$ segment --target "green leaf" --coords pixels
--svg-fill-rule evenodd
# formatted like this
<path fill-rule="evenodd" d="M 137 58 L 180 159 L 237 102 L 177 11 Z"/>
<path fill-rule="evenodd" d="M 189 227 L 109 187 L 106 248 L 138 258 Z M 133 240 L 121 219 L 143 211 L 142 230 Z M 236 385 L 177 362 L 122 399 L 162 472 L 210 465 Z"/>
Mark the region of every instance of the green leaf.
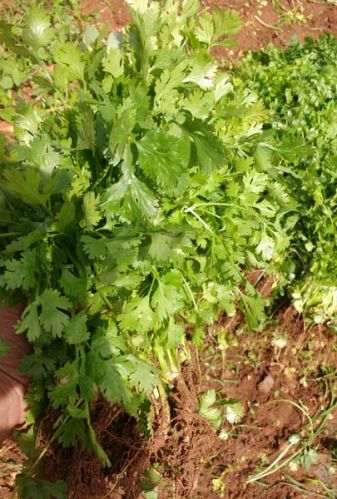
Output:
<path fill-rule="evenodd" d="M 107 399 L 112 402 L 122 402 L 126 405 L 130 404 L 132 396 L 128 388 L 127 387 L 126 383 L 116 369 L 113 363 L 106 361 L 104 365 L 105 365 L 105 373 L 99 383 L 100 388 L 102 392 Z"/>
<path fill-rule="evenodd" d="M 171 318 L 170 317 L 169 323 L 166 330 L 167 337 L 166 340 L 166 347 L 169 349 L 174 349 L 181 345 L 183 341 L 185 333 L 185 330 L 183 326 L 184 325 L 178 324 Z"/>
<path fill-rule="evenodd" d="M 213 95 L 210 93 L 203 93 L 200 89 L 195 90 L 184 100 L 183 105 L 186 110 L 190 112 L 193 117 L 200 119 L 206 119 L 209 115 L 212 109 L 213 102 Z"/>
<path fill-rule="evenodd" d="M 78 364 L 76 360 L 72 362 L 69 362 L 59 369 L 55 373 L 59 381 L 57 385 L 54 389 L 49 392 L 49 397 L 54 408 L 62 407 L 69 404 L 71 405 L 75 405 L 78 398 L 78 391 L 79 377 Z"/>
<path fill-rule="evenodd" d="M 210 89 L 214 84 L 214 80 L 217 69 L 217 66 L 215 62 L 211 62 L 204 60 L 200 57 L 196 57 L 195 59 L 191 61 L 192 66 L 189 74 L 184 78 L 183 83 L 193 83 L 197 85 L 204 90 Z"/>
<path fill-rule="evenodd" d="M 131 141 L 133 130 L 136 124 L 136 110 L 134 102 L 130 99 L 126 99 L 123 104 L 117 107 L 116 114 L 116 119 L 114 120 L 109 139 L 109 145 L 113 155 L 120 150 L 120 152 L 126 151 L 124 154 L 126 162 L 129 164 L 132 160 L 131 155 L 130 148 L 126 147 Z"/>
<path fill-rule="evenodd" d="M 57 47 L 54 53 L 55 62 L 61 66 L 60 70 L 65 72 L 65 77 L 69 79 L 69 81 L 76 80 L 84 80 L 84 71 L 85 65 L 83 59 L 82 53 L 79 47 L 74 44 L 70 42 L 66 42 Z"/>
<path fill-rule="evenodd" d="M 214 407 L 216 403 L 216 393 L 214 389 L 212 389 L 202 394 L 199 399 L 199 413 L 207 419 L 211 423 L 217 428 L 221 425 L 222 419 L 222 412 L 216 407 Z"/>
<path fill-rule="evenodd" d="M 32 6 L 24 20 L 25 24 L 23 31 L 22 37 L 24 42 L 31 48 L 35 51 L 42 47 L 45 47 L 51 40 L 53 36 L 53 32 L 50 26 L 50 20 L 45 10 L 36 6 Z"/>
<path fill-rule="evenodd" d="M 21 371 L 28 375 L 30 379 L 40 382 L 55 372 L 56 367 L 56 363 L 55 359 L 47 356 L 44 351 L 43 354 L 39 353 L 35 353 L 25 356 L 22 361 L 21 366 Z M 27 324 L 27 329 L 28 333 L 27 336 L 30 341 L 33 341 L 40 336 L 38 335 L 31 334 L 30 326 L 31 325 Z M 37 312 L 34 318 L 33 316 L 31 323 L 33 327 L 39 326 L 38 317 Z"/>
<path fill-rule="evenodd" d="M 133 386 L 138 387 L 146 393 L 150 392 L 157 384 L 157 372 L 155 367 L 147 362 L 137 358 L 137 357 L 129 355 L 128 358 L 131 361 L 132 369 L 131 373 L 129 374 L 129 378 Z"/>
<path fill-rule="evenodd" d="M 234 401 L 230 401 L 230 402 L 226 404 L 226 418 L 229 424 L 236 424 L 240 422 L 244 415 L 245 411 L 243 405 L 239 402 Z"/>
<path fill-rule="evenodd" d="M 275 241 L 264 232 L 265 233 L 262 233 L 260 241 L 256 249 L 257 252 L 261 254 L 263 258 L 267 261 L 272 259 L 274 255 L 275 251 Z"/>
<path fill-rule="evenodd" d="M 138 179 L 134 174 L 126 171 L 119 181 L 107 190 L 104 196 L 102 207 L 104 210 L 107 216 L 112 215 L 114 211 L 122 210 L 121 211 L 122 216 L 129 221 L 139 218 L 152 219 L 156 218 L 158 215 L 158 209 L 157 211 L 158 202 L 155 196 L 146 184 Z"/>
<path fill-rule="evenodd" d="M 107 248 L 106 246 L 107 242 L 107 238 L 101 238 L 97 239 L 90 236 L 84 235 L 80 238 L 83 245 L 84 252 L 93 260 L 105 257 L 107 252 Z"/>
<path fill-rule="evenodd" d="M 187 18 L 192 17 L 197 14 L 197 13 L 199 9 L 199 0 L 183 0 L 181 6 L 181 14 L 183 18 Z"/>
<path fill-rule="evenodd" d="M 211 174 L 214 169 L 219 169 L 223 167 L 226 163 L 226 154 L 225 149 L 223 145 L 218 138 L 207 131 L 204 131 L 204 133 L 195 133 L 191 134 L 192 138 L 196 151 L 199 164 L 201 169 L 207 174 Z"/>
<path fill-rule="evenodd" d="M 65 336 L 67 343 L 75 345 L 88 341 L 89 337 L 89 332 L 87 328 L 87 322 L 88 318 L 85 312 L 82 311 L 74 316 L 67 324 L 65 328 Z"/>
<path fill-rule="evenodd" d="M 39 296 L 38 300 L 41 307 L 40 320 L 41 324 L 47 332 L 51 332 L 54 337 L 61 337 L 63 331 L 69 320 L 69 316 L 64 312 L 71 307 L 71 302 L 67 298 L 63 296 L 55 289 L 47 289 Z"/>
<path fill-rule="evenodd" d="M 24 474 L 18 474 L 15 479 L 16 487 L 22 499 L 67 499 L 67 487 L 65 482 L 60 480 L 54 483 L 39 479 L 35 477 L 33 478 L 28 475 Z"/>
<path fill-rule="evenodd" d="M 172 231 L 171 233 L 162 233 L 158 232 L 151 235 L 151 243 L 149 249 L 149 254 L 155 261 L 168 263 L 174 261 L 176 261 L 183 257 L 184 253 L 184 249 L 192 246 L 192 241 L 184 234 L 184 230 L 182 233 L 177 233 Z M 187 229 L 186 227 L 185 233 Z"/>
<path fill-rule="evenodd" d="M 56 219 L 55 224 L 56 229 L 62 232 L 64 232 L 68 228 L 74 223 L 76 214 L 74 202 L 73 204 L 71 201 L 67 201 L 65 202 L 64 202 L 57 214 L 55 218 Z"/>
<path fill-rule="evenodd" d="M 79 442 L 86 443 L 86 424 L 83 420 L 76 418 L 71 417 L 68 421 L 65 421 L 57 430 L 57 439 L 64 447 L 68 447 L 75 446 Z"/>
<path fill-rule="evenodd" d="M 89 47 L 91 45 L 95 43 L 99 36 L 99 32 L 96 27 L 97 26 L 91 25 L 87 26 L 86 27 L 83 34 L 83 40 L 85 44 Z"/>
<path fill-rule="evenodd" d="M 95 192 L 89 192 L 84 195 L 83 201 L 84 221 L 85 226 L 89 231 L 93 229 L 100 221 L 102 217 L 100 210 L 100 199 L 98 194 L 96 198 Z"/>
<path fill-rule="evenodd" d="M 42 193 L 40 188 L 42 179 L 40 173 L 36 168 L 27 168 L 21 171 L 17 169 L 5 169 L 2 174 L 1 187 L 11 192 L 22 199 L 23 201 L 32 206 L 37 205 L 45 206 L 48 196 Z"/>
<path fill-rule="evenodd" d="M 76 276 L 67 269 L 63 269 L 60 280 L 60 284 L 65 294 L 72 298 L 77 298 L 81 296 L 85 292 L 86 288 L 86 282 L 84 278 Z"/>
<path fill-rule="evenodd" d="M 214 26 L 213 19 L 212 15 L 208 12 L 205 12 L 199 19 L 199 25 L 197 28 L 195 33 L 197 38 L 200 42 L 206 43 L 209 47 L 213 44 L 212 43 L 214 36 Z"/>
<path fill-rule="evenodd" d="M 31 342 L 33 342 L 41 336 L 42 332 L 39 319 L 38 302 L 31 302 L 25 309 L 22 315 L 21 320 L 16 328 L 18 333 L 22 333 L 26 332 L 28 340 Z"/>
<path fill-rule="evenodd" d="M 153 326 L 155 317 L 152 309 L 149 304 L 149 297 L 147 296 L 143 298 L 136 296 L 126 303 L 121 314 L 118 315 L 117 319 L 121 328 L 127 331 L 136 331 L 140 333 L 145 333 L 151 330 Z"/>
<path fill-rule="evenodd" d="M 124 69 L 122 52 L 117 48 L 111 48 L 108 52 L 102 63 L 104 71 L 109 74 L 116 78 L 123 75 Z"/>
<path fill-rule="evenodd" d="M 77 149 L 82 150 L 88 149 L 93 152 L 95 151 L 96 139 L 95 116 L 93 110 L 88 106 L 80 106 L 79 111 L 76 117 L 77 133 Z"/>
<path fill-rule="evenodd" d="M 179 137 L 170 136 L 167 132 L 159 131 L 149 131 L 144 136 L 137 144 L 138 152 L 138 161 L 145 174 L 152 180 L 160 185 L 164 191 L 170 191 L 177 183 L 181 174 L 186 167 L 189 161 L 189 140 L 183 135 Z"/>
<path fill-rule="evenodd" d="M 161 322 L 162 321 L 182 309 L 184 305 L 184 301 L 182 296 L 178 290 L 175 286 L 169 284 L 165 284 L 163 281 L 159 281 L 157 289 L 154 293 L 151 302 L 155 312 Z"/>
<path fill-rule="evenodd" d="M 241 307 L 246 317 L 248 325 L 251 329 L 256 329 L 260 323 L 265 319 L 264 311 L 264 307 L 265 305 L 263 300 L 259 295 L 254 296 L 250 296 L 242 294 L 240 294 L 241 300 Z"/>
<path fill-rule="evenodd" d="M 35 250 L 26 250 L 20 260 L 10 260 L 5 263 L 5 271 L 0 280 L 0 284 L 4 285 L 9 290 L 21 288 L 27 291 L 28 290 L 34 288 L 36 283 L 37 261 L 37 255 Z"/>
<path fill-rule="evenodd" d="M 225 35 L 232 35 L 238 33 L 241 29 L 243 25 L 240 16 L 239 12 L 236 10 L 230 10 L 216 9 L 213 14 L 214 28 L 216 40 Z"/>

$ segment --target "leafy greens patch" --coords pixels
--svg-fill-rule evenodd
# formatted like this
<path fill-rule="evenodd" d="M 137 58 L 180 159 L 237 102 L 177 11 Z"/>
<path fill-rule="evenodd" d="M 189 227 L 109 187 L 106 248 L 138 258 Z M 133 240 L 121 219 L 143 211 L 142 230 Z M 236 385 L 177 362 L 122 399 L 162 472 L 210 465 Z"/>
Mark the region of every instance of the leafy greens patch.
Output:
<path fill-rule="evenodd" d="M 265 111 L 243 84 L 222 73 L 209 50 L 216 45 L 230 43 L 228 37 L 241 27 L 236 12 L 218 11 L 197 16 L 199 1 L 191 0 L 161 2 L 130 0 L 132 24 L 107 39 L 97 33 L 85 37 L 85 43 L 58 39 L 47 12 L 33 8 L 28 15 L 32 26 L 24 39 L 30 51 L 37 49 L 39 67 L 45 67 L 43 56 L 51 43 L 53 67 L 49 73 L 47 94 L 53 103 L 52 109 L 32 104 L 3 110 L 15 123 L 15 140 L 3 141 L 0 171 L 1 292 L 28 301 L 18 328 L 34 344 L 34 352 L 24 360 L 25 370 L 32 379 L 31 398 L 40 404 L 47 400 L 62 412 L 55 435 L 65 445 L 73 445 L 78 438 L 85 446 L 95 450 L 105 465 L 110 461 L 98 444 L 90 422 L 89 405 L 101 392 L 108 400 L 122 404 L 127 412 L 139 416 L 144 398 L 158 383 L 169 382 L 178 374 L 180 362 L 188 356 L 188 341 L 185 334 L 185 325 L 197 326 L 191 338 L 199 345 L 202 338 L 200 324 L 211 324 L 223 310 L 231 316 L 239 306 L 252 329 L 263 319 L 264 302 L 244 276 L 251 267 L 266 268 L 281 256 L 289 243 L 282 220 L 295 207 L 283 182 L 284 172 L 271 161 L 268 147 L 277 147 L 262 130 Z M 281 143 L 278 154 L 288 150 Z"/>

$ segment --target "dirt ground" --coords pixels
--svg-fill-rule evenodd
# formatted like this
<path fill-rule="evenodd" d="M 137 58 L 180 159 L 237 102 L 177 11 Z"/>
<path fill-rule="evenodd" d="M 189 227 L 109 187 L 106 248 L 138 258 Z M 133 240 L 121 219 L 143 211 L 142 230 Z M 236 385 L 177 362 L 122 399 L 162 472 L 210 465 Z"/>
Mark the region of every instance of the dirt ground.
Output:
<path fill-rule="evenodd" d="M 190 366 L 185 366 L 183 374 L 172 391 L 168 405 L 155 403 L 154 436 L 147 444 L 141 437 L 134 420 L 128 419 L 116 409 L 99 402 L 93 410 L 95 427 L 99 439 L 114 462 L 113 470 L 103 472 L 97 460 L 78 448 L 73 451 L 56 449 L 50 452 L 46 466 L 46 475 L 50 478 L 63 478 L 67 480 L 72 498 L 77 499 L 110 497 L 114 499 L 142 497 L 139 491 L 141 473 L 156 461 L 166 462 L 161 471 L 160 499 L 184 498 L 201 499 L 225 498 L 232 499 L 276 499 L 326 497 L 337 497 L 337 410 L 332 411 L 325 420 L 323 414 L 333 403 L 334 385 L 337 362 L 337 337 L 326 329 L 310 326 L 287 304 L 281 304 L 280 310 L 274 314 L 274 324 L 262 333 L 250 333 L 245 331 L 240 315 L 230 319 L 224 317 L 210 330 L 206 347 Z M 261 49 L 271 43 L 284 48 L 295 41 L 329 32 L 337 35 L 337 5 L 311 0 L 206 0 L 201 3 L 204 8 L 233 8 L 239 11 L 244 22 L 244 28 L 236 37 L 237 45 L 226 52 L 217 52 L 218 57 L 225 57 L 235 62 L 243 51 Z M 215 388 L 220 398 L 238 400 L 243 404 L 245 412 L 239 423 L 234 425 L 224 424 L 225 439 L 219 439 L 211 426 L 198 414 L 198 396 L 210 388 Z M 307 450 L 314 449 L 316 453 L 311 466 L 285 466 L 258 484 L 248 484 L 247 479 L 279 457 L 289 444 L 289 438 L 296 434 Z M 0 497 L 6 499 L 13 496 L 14 479 L 22 458 L 16 446 L 8 439 L 0 451 Z M 95 10 L 100 16 L 102 22 L 117 30 L 130 20 L 124 4 L 118 0 L 84 0 L 83 13 L 88 14 Z M 268 286 L 260 292 L 268 294 Z M 320 427 L 323 418 L 325 427 Z"/>
<path fill-rule="evenodd" d="M 205 377 L 208 381 L 208 387 L 215 387 L 223 397 L 239 400 L 245 407 L 245 416 L 235 428 L 227 425 L 229 437 L 223 444 L 219 452 L 210 464 L 211 476 L 220 477 L 223 488 L 223 497 L 230 498 L 309 498 L 319 494 L 324 498 L 324 485 L 337 491 L 337 476 L 329 471 L 334 462 L 328 448 L 331 443 L 337 444 L 337 410 L 332 411 L 323 431 L 317 435 L 312 444 L 317 451 L 317 460 L 306 473 L 300 466 L 296 472 L 286 467 L 279 473 L 272 474 L 265 482 L 265 489 L 258 485 L 247 485 L 246 480 L 260 468 L 274 460 L 289 443 L 288 439 L 293 435 L 299 435 L 303 441 L 310 435 L 309 422 L 299 407 L 304 407 L 311 416 L 322 413 L 331 403 L 331 394 L 334 389 L 329 383 L 334 381 L 337 362 L 337 340 L 334 334 L 320 328 L 307 325 L 291 306 L 279 312 L 275 325 L 261 333 L 248 333 L 241 329 L 240 322 L 232 327 L 226 318 L 215 327 L 215 337 L 224 332 L 229 339 L 227 351 L 216 354 L 216 349 L 210 348 L 210 358 L 206 356 Z M 299 491 L 290 486 L 286 474 L 291 475 L 304 488 Z M 236 346 L 231 346 L 231 337 Z M 207 485 L 211 491 L 211 482 Z"/>
<path fill-rule="evenodd" d="M 237 45 L 229 55 L 233 60 L 244 51 L 259 50 L 271 43 L 280 48 L 285 48 L 294 41 L 303 41 L 307 37 L 315 38 L 321 34 L 329 32 L 337 36 L 337 5 L 328 4 L 326 1 L 304 0 L 256 0 L 205 0 L 201 3 L 208 8 L 230 8 L 239 11 L 245 26 L 236 37 Z"/>
<path fill-rule="evenodd" d="M 258 50 L 264 48 L 270 43 L 282 48 L 297 40 L 302 41 L 307 37 L 315 37 L 327 32 L 337 35 L 337 5 L 321 0 L 201 0 L 202 9 L 227 8 L 239 11 L 244 26 L 240 33 L 235 37 L 237 44 L 227 55 L 235 60 L 243 51 Z M 129 16 L 124 2 L 120 0 L 83 0 L 83 12 L 87 14 L 96 11 L 99 15 L 102 21 L 114 29 L 119 29 L 129 21 Z"/>

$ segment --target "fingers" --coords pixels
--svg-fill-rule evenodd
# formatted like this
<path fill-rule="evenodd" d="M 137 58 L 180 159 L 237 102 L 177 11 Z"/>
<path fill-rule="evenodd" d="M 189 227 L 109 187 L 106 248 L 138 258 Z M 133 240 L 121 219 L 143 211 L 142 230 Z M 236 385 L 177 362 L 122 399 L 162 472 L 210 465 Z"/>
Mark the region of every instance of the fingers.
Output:
<path fill-rule="evenodd" d="M 4 341 L 8 344 L 9 349 L 5 356 L 0 357 L 0 443 L 12 430 L 16 426 L 25 422 L 25 406 L 24 401 L 25 389 L 29 382 L 28 378 L 20 372 L 20 364 L 24 356 L 30 352 L 31 348 L 24 335 L 18 335 L 15 330 L 15 326 L 21 315 L 24 309 L 24 305 L 18 305 L 14 307 L 9 307 L 6 303 L 0 310 L 0 335 Z"/>
<path fill-rule="evenodd" d="M 0 373 L 0 444 L 3 439 L 7 437 L 14 427 L 25 422 L 25 413 L 24 394 L 25 390 L 24 386 L 20 384 L 4 373 Z"/>

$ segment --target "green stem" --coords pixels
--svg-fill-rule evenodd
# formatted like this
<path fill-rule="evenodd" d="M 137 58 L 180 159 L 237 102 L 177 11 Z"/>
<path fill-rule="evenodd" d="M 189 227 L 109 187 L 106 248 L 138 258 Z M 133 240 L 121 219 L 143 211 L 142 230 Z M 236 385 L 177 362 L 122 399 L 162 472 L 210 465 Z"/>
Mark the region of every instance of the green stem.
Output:
<path fill-rule="evenodd" d="M 0 234 L 0 238 L 13 237 L 18 236 L 16 235 L 21 235 L 21 233 L 19 232 L 6 232 L 8 233 L 4 233 Z"/>

